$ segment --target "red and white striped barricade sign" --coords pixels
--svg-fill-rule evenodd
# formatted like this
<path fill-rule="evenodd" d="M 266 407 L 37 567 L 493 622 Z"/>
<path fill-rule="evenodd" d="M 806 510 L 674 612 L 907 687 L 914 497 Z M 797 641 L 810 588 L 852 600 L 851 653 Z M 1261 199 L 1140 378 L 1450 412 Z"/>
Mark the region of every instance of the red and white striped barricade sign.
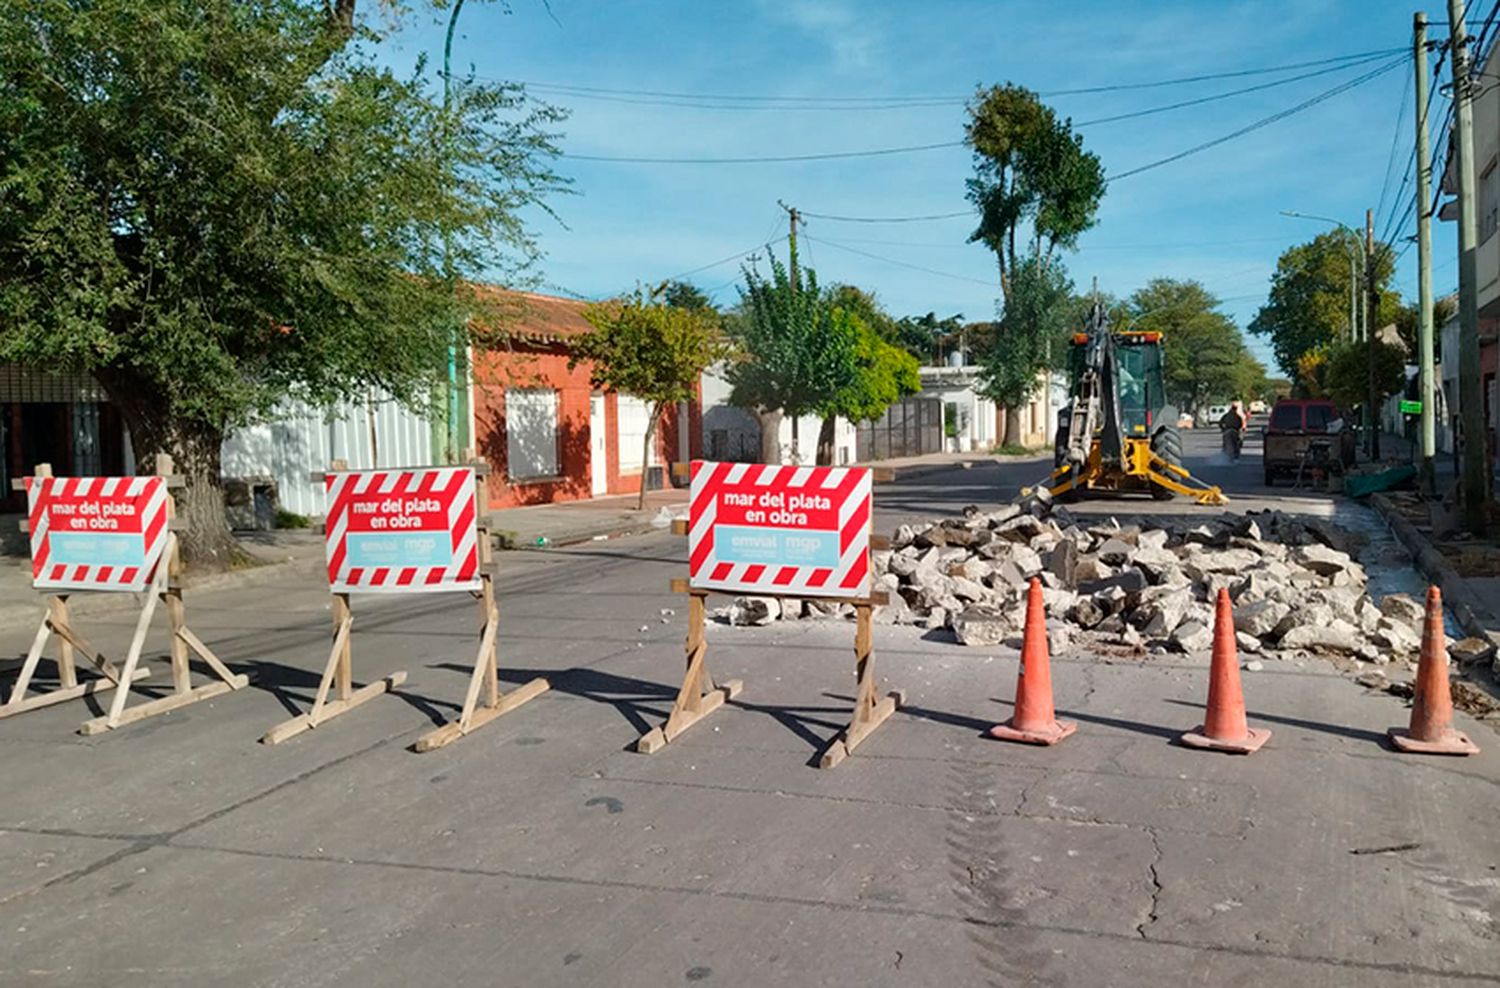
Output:
<path fill-rule="evenodd" d="M 867 468 L 810 467 L 694 462 L 692 475 L 689 514 L 690 585 L 694 588 L 752 594 L 854 598 L 867 596 L 870 586 L 869 554 L 872 511 L 872 475 Z"/>
<path fill-rule="evenodd" d="M 855 638 L 857 691 L 852 721 L 829 745 L 818 762 L 825 768 L 838 764 L 903 702 L 899 691 L 878 698 L 873 665 L 873 607 L 885 598 L 872 592 L 871 545 L 873 471 L 867 468 L 809 467 L 695 461 L 692 465 L 688 522 L 689 578 L 673 582 L 673 589 L 690 593 L 686 675 L 666 723 L 640 737 L 636 750 L 653 754 L 742 689 L 737 679 L 716 687 L 706 670 L 705 599 L 709 592 L 779 597 L 785 606 L 801 607 L 803 599 L 829 599 L 853 605 L 857 622 Z"/>
<path fill-rule="evenodd" d="M 143 476 L 118 478 L 26 478 L 33 581 L 35 589 L 53 591 L 144 591 L 151 582 L 168 542 L 168 492 L 165 478 Z"/>
<path fill-rule="evenodd" d="M 0 717 L 114 689 L 108 712 L 81 725 L 80 733 L 95 734 L 249 685 L 248 676 L 233 673 L 186 625 L 186 610 L 176 578 L 179 568 L 177 537 L 170 526 L 174 511 L 170 486 L 182 483 L 173 477 L 171 457 L 159 456 L 156 476 L 56 478 L 45 463 L 23 482 L 27 495 L 33 586 L 48 593 L 47 610 L 9 698 L 0 708 Z M 124 663 L 117 668 L 72 627 L 67 597 L 77 591 L 146 592 Z M 159 600 L 166 600 L 171 634 L 172 691 L 165 695 L 127 708 L 130 684 L 149 674 L 140 662 L 151 620 Z M 26 695 L 50 635 L 57 635 L 57 688 L 30 697 Z M 218 679 L 213 683 L 193 688 L 188 653 L 195 651 Z M 79 681 L 74 652 L 82 652 L 99 675 Z"/>
<path fill-rule="evenodd" d="M 473 467 L 440 467 L 423 469 L 328 473 L 324 479 L 330 502 L 326 528 L 326 546 L 330 587 L 334 593 L 480 590 L 476 481 Z"/>
<path fill-rule="evenodd" d="M 489 531 L 478 514 L 485 465 L 360 471 L 335 470 L 323 476 L 330 503 L 326 524 L 327 573 L 333 598 L 333 645 L 311 710 L 273 727 L 261 740 L 274 744 L 295 736 L 404 683 L 406 672 L 397 672 L 355 690 L 352 683 L 352 616 L 350 593 L 409 593 L 469 591 L 479 599 L 483 616 L 479 649 L 459 717 L 419 738 L 414 750 L 427 751 L 447 744 L 548 690 L 549 682 L 541 677 L 502 695 L 498 686 L 497 652 L 498 614 L 493 588 Z"/>

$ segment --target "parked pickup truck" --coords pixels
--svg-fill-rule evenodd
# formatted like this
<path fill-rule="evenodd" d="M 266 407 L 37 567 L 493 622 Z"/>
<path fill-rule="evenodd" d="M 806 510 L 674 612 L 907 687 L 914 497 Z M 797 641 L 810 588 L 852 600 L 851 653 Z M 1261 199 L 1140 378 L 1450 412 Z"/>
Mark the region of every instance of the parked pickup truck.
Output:
<path fill-rule="evenodd" d="M 1325 399 L 1282 399 L 1273 406 L 1267 427 L 1263 431 L 1263 456 L 1265 485 L 1272 486 L 1277 476 L 1295 476 L 1306 470 L 1338 471 L 1354 463 L 1356 439 L 1353 430 L 1342 427 L 1342 418 L 1333 402 Z"/>

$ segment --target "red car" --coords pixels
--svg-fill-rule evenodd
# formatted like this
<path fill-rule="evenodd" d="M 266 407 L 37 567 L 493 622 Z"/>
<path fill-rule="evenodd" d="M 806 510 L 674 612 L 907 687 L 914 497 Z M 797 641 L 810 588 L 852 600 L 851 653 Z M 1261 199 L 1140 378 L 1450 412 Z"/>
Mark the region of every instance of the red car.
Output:
<path fill-rule="evenodd" d="M 1264 430 L 1263 460 L 1265 485 L 1271 486 L 1278 475 L 1295 476 L 1302 469 L 1334 470 L 1353 465 L 1356 441 L 1353 429 L 1344 426 L 1345 420 L 1333 402 L 1327 399 L 1281 399 L 1272 409 L 1268 425 Z"/>

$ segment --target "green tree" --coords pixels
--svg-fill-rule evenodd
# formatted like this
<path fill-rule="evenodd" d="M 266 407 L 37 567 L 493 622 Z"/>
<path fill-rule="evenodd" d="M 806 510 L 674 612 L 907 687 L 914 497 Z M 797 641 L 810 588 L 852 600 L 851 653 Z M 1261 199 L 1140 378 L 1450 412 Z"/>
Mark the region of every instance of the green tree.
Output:
<path fill-rule="evenodd" d="M 642 461 L 645 465 L 663 412 L 671 404 L 693 399 L 702 371 L 723 357 L 725 350 L 717 319 L 710 308 L 677 306 L 653 301 L 638 291 L 633 296 L 588 307 L 583 315 L 595 329 L 575 340 L 570 368 L 588 360 L 592 386 L 636 397 L 647 405 L 650 415 L 643 440 Z M 645 508 L 646 484 L 643 476 L 637 509 Z"/>
<path fill-rule="evenodd" d="M 1132 294 L 1126 306 L 1126 321 L 1115 323 L 1116 327 L 1160 332 L 1162 336 L 1164 382 L 1168 399 L 1198 417 L 1208 404 L 1244 399 L 1257 392 L 1265 371 L 1248 351 L 1239 330 L 1230 317 L 1217 310 L 1221 302 L 1197 281 L 1157 278 Z"/>
<path fill-rule="evenodd" d="M 1099 157 L 1084 149 L 1081 136 L 1073 132 L 1070 120 L 1061 119 L 1030 90 L 1011 84 L 979 89 L 968 105 L 965 138 L 974 155 L 974 175 L 966 181 L 967 197 L 978 213 L 978 224 L 969 241 L 984 243 L 996 256 L 1004 312 L 1018 306 L 1026 317 L 1002 316 L 1000 334 L 1038 333 L 1057 323 L 1056 313 L 1040 320 L 1035 297 L 1049 295 L 1040 279 L 1021 286 L 1027 262 L 1042 274 L 1052 265 L 1055 250 L 1075 247 L 1078 236 L 1094 225 L 1106 184 Z M 990 348 L 989 380 L 996 394 L 1030 395 L 1036 374 L 1048 362 L 1049 338 L 996 340 Z M 1001 402 L 1007 410 L 1005 444 L 1018 444 L 1020 422 L 1013 403 Z M 1017 298 L 1018 291 L 1032 293 L 1032 298 Z"/>
<path fill-rule="evenodd" d="M 1044 264 L 1039 257 L 1024 258 L 1012 274 L 1012 287 L 1003 314 L 980 355 L 981 393 L 1010 411 L 1030 401 L 1036 392 L 1039 372 L 1057 361 L 1057 354 L 1048 352 L 1049 344 L 1056 349 L 1070 327 L 1074 316 L 1072 285 L 1061 263 Z M 1004 444 L 1020 445 L 1019 416 L 1008 412 Z"/>
<path fill-rule="evenodd" d="M 940 319 L 932 311 L 920 316 L 906 316 L 896 321 L 894 335 L 887 339 L 914 356 L 922 364 L 938 360 L 960 342 L 967 342 L 962 314 L 956 314 Z"/>
<path fill-rule="evenodd" d="M 675 280 L 662 283 L 652 294 L 665 304 L 677 308 L 695 310 L 716 311 L 710 298 L 694 284 L 680 280 Z"/>
<path fill-rule="evenodd" d="M 769 257 L 770 277 L 764 277 L 753 263 L 744 268 L 745 285 L 741 290 L 740 312 L 726 324 L 736 351 L 725 367 L 733 404 L 752 411 L 760 423 L 763 463 L 780 463 L 779 429 L 782 416 L 792 416 L 794 424 L 801 415 L 820 414 L 836 394 L 852 386 L 856 378 L 856 348 L 862 329 L 856 318 L 830 304 L 818 287 L 815 271 L 798 269 L 796 248 L 792 245 L 786 266 L 773 255 Z"/>
<path fill-rule="evenodd" d="M 1278 366 L 1286 373 L 1296 375 L 1300 357 L 1316 348 L 1350 338 L 1350 235 L 1342 231 L 1331 231 L 1284 251 L 1273 274 L 1269 297 L 1249 326 L 1251 332 L 1269 337 Z M 1376 243 L 1376 279 L 1380 294 L 1378 312 L 1371 314 L 1371 324 L 1377 328 L 1397 320 L 1400 298 L 1392 286 L 1394 274 L 1393 255 L 1388 245 Z M 1356 269 L 1357 291 L 1364 292 L 1363 273 Z"/>
<path fill-rule="evenodd" d="M 1368 398 L 1370 366 L 1369 348 L 1364 341 L 1339 343 L 1330 348 L 1323 377 L 1326 396 L 1332 398 L 1340 408 L 1347 410 L 1364 405 Z M 1374 344 L 1374 375 L 1375 397 L 1377 405 L 1391 395 L 1403 392 L 1406 382 L 1406 359 L 1404 351 L 1398 346 L 1376 339 Z"/>
<path fill-rule="evenodd" d="M 910 353 L 886 340 L 871 324 L 863 313 L 842 303 L 850 303 L 861 308 L 874 308 L 871 314 L 877 322 L 893 328 L 896 322 L 874 304 L 873 295 L 842 285 L 847 291 L 834 290 L 827 301 L 829 324 L 851 324 L 855 330 L 853 354 L 853 373 L 845 385 L 830 395 L 820 409 L 822 417 L 816 460 L 819 465 L 832 465 L 836 419 L 842 417 L 853 422 L 878 419 L 889 406 L 921 390 L 918 360 Z"/>
<path fill-rule="evenodd" d="M 1395 315 L 1395 325 L 1408 354 L 1416 355 L 1418 351 L 1418 307 L 1415 301 L 1401 303 Z M 1441 363 L 1441 343 L 1442 327 L 1457 314 L 1457 297 L 1451 295 L 1435 299 L 1433 305 L 1433 340 L 1434 362 Z"/>
<path fill-rule="evenodd" d="M 219 484 L 219 450 L 226 431 L 290 396 L 323 402 L 380 388 L 416 404 L 432 395 L 455 325 L 465 325 L 472 301 L 463 279 L 481 273 L 517 279 L 537 253 L 521 216 L 561 184 L 550 170 L 557 111 L 529 103 L 519 87 L 461 80 L 448 114 L 420 78 L 402 79 L 375 62 L 373 26 L 355 22 L 355 0 L 6 0 L 0 20 L 0 359 L 93 374 L 122 412 L 140 464 L 170 451 L 189 485 L 180 503 L 186 555 L 195 563 L 225 564 L 234 553 Z"/>

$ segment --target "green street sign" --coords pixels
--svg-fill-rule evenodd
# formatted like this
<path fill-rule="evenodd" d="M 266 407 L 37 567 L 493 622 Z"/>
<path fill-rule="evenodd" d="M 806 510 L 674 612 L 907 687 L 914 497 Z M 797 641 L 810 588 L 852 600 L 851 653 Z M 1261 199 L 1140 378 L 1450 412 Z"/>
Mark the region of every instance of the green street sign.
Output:
<path fill-rule="evenodd" d="M 1423 405 L 1421 401 L 1417 400 L 1406 400 L 1404 399 L 1400 401 L 1400 412 L 1403 414 L 1421 414 Z"/>

